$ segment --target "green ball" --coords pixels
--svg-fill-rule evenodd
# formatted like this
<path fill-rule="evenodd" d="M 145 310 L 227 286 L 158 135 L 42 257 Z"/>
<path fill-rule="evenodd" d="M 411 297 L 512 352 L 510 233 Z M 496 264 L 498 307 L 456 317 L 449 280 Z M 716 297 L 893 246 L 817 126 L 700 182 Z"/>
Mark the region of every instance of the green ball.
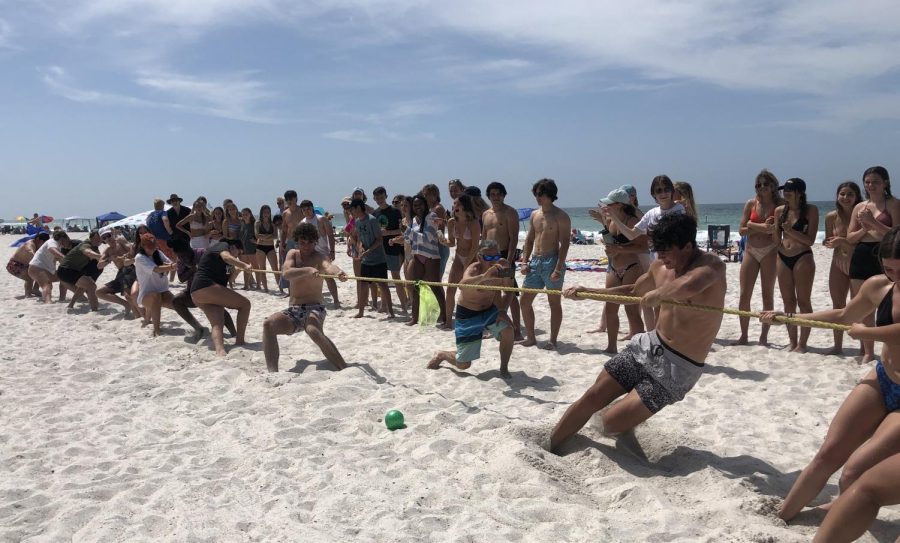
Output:
<path fill-rule="evenodd" d="M 384 420 L 386 427 L 391 431 L 403 428 L 404 426 L 404 417 L 402 413 L 398 410 L 390 410 L 385 414 Z"/>

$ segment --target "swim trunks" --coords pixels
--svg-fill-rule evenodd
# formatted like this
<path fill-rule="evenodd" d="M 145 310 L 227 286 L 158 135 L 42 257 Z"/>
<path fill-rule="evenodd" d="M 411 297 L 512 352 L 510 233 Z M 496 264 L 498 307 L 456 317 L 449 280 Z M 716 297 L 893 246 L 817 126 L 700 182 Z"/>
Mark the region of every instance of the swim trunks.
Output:
<path fill-rule="evenodd" d="M 555 269 L 558 262 L 558 255 L 545 256 L 547 257 L 532 256 L 528 265 L 529 271 L 523 283 L 523 287 L 527 288 L 536 289 L 544 288 L 558 290 L 562 288 L 565 275 L 565 269 L 560 271 L 560 275 L 558 280 L 552 280 L 551 276 Z"/>
<path fill-rule="evenodd" d="M 880 388 L 887 411 L 892 412 L 900 409 L 900 384 L 894 383 L 889 377 L 881 361 L 876 364 L 876 371 L 878 383 Z"/>
<path fill-rule="evenodd" d="M 484 330 L 489 331 L 495 339 L 499 339 L 501 331 L 509 325 L 505 320 L 496 320 L 499 313 L 497 307 L 493 305 L 486 309 L 479 311 L 470 309 L 458 304 L 455 313 L 455 331 L 457 351 L 456 356 L 457 362 L 467 363 L 479 358 Z"/>
<path fill-rule="evenodd" d="M 685 395 L 696 383 L 702 372 L 703 364 L 699 364 L 681 355 L 664 343 L 654 331 L 635 335 L 622 352 L 614 356 L 606 363 L 603 369 L 627 391 L 636 390 L 642 402 L 653 414 L 665 407 L 683 399 Z"/>
<path fill-rule="evenodd" d="M 295 326 L 292 334 L 300 331 L 304 331 L 310 316 L 314 316 L 318 319 L 320 323 L 324 323 L 326 315 L 326 307 L 322 304 L 302 304 L 298 305 L 292 305 L 281 312 L 290 318 Z"/>
<path fill-rule="evenodd" d="M 7 264 L 6 269 L 10 274 L 17 278 L 22 279 L 27 279 L 28 277 L 27 272 L 28 264 L 24 264 L 20 262 L 10 259 Z"/>
<path fill-rule="evenodd" d="M 111 289 L 114 294 L 125 294 L 129 293 L 133 284 L 137 279 L 135 265 L 131 265 L 120 268 L 117 273 L 115 278 L 111 281 L 106 283 L 105 286 Z"/>

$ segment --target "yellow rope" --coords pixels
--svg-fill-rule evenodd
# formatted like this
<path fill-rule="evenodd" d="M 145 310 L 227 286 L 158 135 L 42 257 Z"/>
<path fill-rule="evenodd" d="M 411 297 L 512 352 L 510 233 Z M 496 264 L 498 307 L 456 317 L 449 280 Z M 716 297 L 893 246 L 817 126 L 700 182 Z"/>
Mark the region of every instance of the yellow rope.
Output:
<path fill-rule="evenodd" d="M 347 280 L 381 283 L 391 283 L 399 285 L 419 285 L 506 292 L 513 292 L 555 295 L 562 295 L 563 291 L 559 290 L 487 285 L 479 285 L 425 281 L 360 277 L 347 275 Z M 661 303 L 702 311 L 714 312 L 751 318 L 758 318 L 762 315 L 758 312 L 668 300 L 662 300 Z M 816 328 L 848 331 L 850 326 L 841 324 L 784 316 L 776 316 L 775 321 L 781 323 Z M 580 292 L 576 296 L 581 298 L 624 304 L 632 304 L 639 303 L 642 298 L 635 296 Z M 339 279 L 337 275 L 320 274 L 320 277 L 327 279 Z M 253 272 L 274 273 L 281 273 L 270 270 L 253 270 Z"/>

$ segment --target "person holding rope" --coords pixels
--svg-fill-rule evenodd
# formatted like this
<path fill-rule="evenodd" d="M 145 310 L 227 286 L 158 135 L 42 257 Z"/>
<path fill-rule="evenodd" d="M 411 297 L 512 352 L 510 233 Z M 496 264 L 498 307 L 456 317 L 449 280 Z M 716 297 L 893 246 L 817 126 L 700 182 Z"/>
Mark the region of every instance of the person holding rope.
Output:
<path fill-rule="evenodd" d="M 336 275 L 340 281 L 346 281 L 346 274 L 339 268 L 330 262 L 326 255 L 316 251 L 319 235 L 318 229 L 310 223 L 301 223 L 294 229 L 292 238 L 297 248 L 289 250 L 284 261 L 283 276 L 289 283 L 290 299 L 288 309 L 273 314 L 266 318 L 263 325 L 263 344 L 268 372 L 277 372 L 280 353 L 277 335 L 291 335 L 299 331 L 305 331 L 310 338 L 321 350 L 328 360 L 339 370 L 346 368 L 346 363 L 333 343 L 324 333 L 323 328 L 326 312 L 322 291 L 323 279 L 320 274 Z"/>
<path fill-rule="evenodd" d="M 863 283 L 858 292 L 845 307 L 796 316 L 797 318 L 852 324 L 847 334 L 857 340 L 884 342 L 881 359 L 876 365 L 850 393 L 836 413 L 827 432 L 824 442 L 812 461 L 803 470 L 780 507 L 779 516 L 786 521 L 796 516 L 823 488 L 832 474 L 844 465 L 839 484 L 841 492 L 846 492 L 862 474 L 889 456 L 900 452 L 900 287 L 897 283 L 900 278 L 900 226 L 894 226 L 884 237 L 879 246 L 880 264 L 884 273 L 872 276 Z M 762 314 L 759 319 L 765 323 L 773 323 L 785 313 L 770 311 Z M 865 325 L 866 319 L 873 311 L 876 315 L 874 326 Z"/>
<path fill-rule="evenodd" d="M 490 332 L 500 342 L 500 373 L 503 378 L 509 378 L 508 363 L 514 346 L 514 334 L 509 320 L 504 311 L 500 311 L 495 304 L 495 300 L 500 298 L 494 290 L 480 290 L 474 287 L 481 285 L 502 286 L 511 286 L 515 271 L 501 255 L 496 240 L 486 239 L 480 242 L 474 262 L 468 265 L 460 282 L 463 285 L 470 285 L 474 288 L 460 288 L 455 320 L 456 352 L 446 351 L 438 351 L 427 365 L 427 369 L 439 369 L 441 362 L 446 362 L 459 369 L 464 370 L 470 367 L 472 361 L 480 357 L 481 345 L 484 331 Z"/>
<path fill-rule="evenodd" d="M 697 223 L 690 217 L 680 212 L 662 216 L 649 235 L 658 258 L 635 283 L 606 289 L 593 289 L 577 286 L 566 289 L 565 297 L 577 300 L 585 293 L 641 296 L 641 305 L 659 308 L 659 318 L 655 330 L 636 335 L 622 352 L 610 358 L 594 383 L 565 413 L 551 433 L 549 449 L 556 454 L 563 443 L 583 427 L 594 414 L 621 396 L 626 396 L 604 413 L 602 418 L 604 431 L 615 434 L 630 430 L 666 406 L 681 400 L 699 379 L 707 356 L 721 324 L 723 312 L 700 312 L 683 305 L 689 303 L 718 307 L 723 307 L 727 287 L 725 265 L 717 256 L 699 250 L 696 240 Z M 672 305 L 666 301 L 681 302 Z"/>

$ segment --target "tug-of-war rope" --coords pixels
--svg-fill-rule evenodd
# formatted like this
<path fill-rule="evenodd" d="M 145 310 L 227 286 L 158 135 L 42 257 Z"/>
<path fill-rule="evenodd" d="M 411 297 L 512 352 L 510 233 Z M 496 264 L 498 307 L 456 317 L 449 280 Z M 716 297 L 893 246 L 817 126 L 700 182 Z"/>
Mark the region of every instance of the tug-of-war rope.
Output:
<path fill-rule="evenodd" d="M 563 291 L 550 289 L 534 289 L 530 288 L 438 282 L 419 280 L 412 280 L 373 278 L 346 275 L 347 280 L 405 285 L 436 287 L 453 287 L 459 289 L 470 289 L 494 291 L 557 295 L 563 295 Z M 662 304 L 678 306 L 700 311 L 715 312 L 742 317 L 759 318 L 761 313 L 730 308 L 688 303 L 672 300 L 661 300 Z M 828 322 L 784 316 L 775 316 L 775 322 L 806 327 L 848 331 L 851 326 Z M 598 293 L 579 292 L 576 297 L 623 304 L 639 303 L 642 297 Z M 281 271 L 251 269 L 250 272 L 281 274 Z M 339 275 L 319 274 L 319 277 L 326 279 L 339 279 Z"/>

